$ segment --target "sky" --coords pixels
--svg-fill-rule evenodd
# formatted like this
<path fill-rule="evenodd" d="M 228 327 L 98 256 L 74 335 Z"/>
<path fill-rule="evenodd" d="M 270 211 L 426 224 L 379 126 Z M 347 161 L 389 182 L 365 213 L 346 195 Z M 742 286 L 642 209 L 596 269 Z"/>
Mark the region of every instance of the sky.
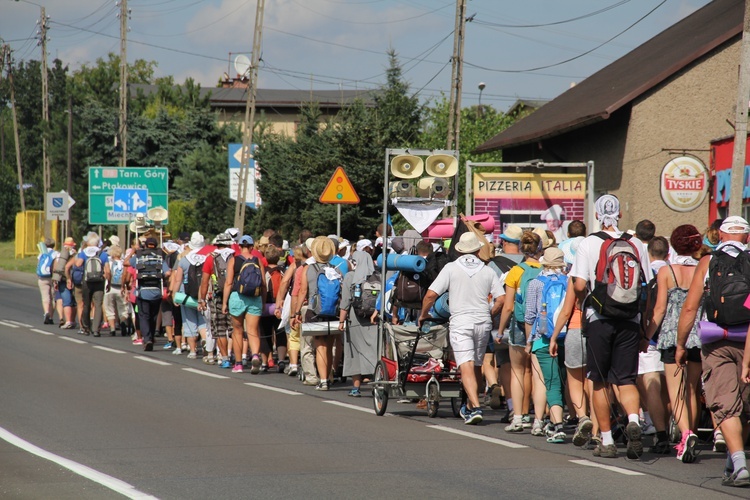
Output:
<path fill-rule="evenodd" d="M 551 99 L 709 2 L 710 0 L 468 0 L 464 60 L 462 106 L 478 105 L 480 97 L 479 83 L 485 83 L 480 102 L 505 112 L 517 99 Z M 376 88 L 384 83 L 388 49 L 396 50 L 411 92 L 427 102 L 450 94 L 456 0 L 266 0 L 258 88 L 317 90 L 347 90 Z M 257 0 L 127 0 L 129 11 L 128 62 L 140 59 L 157 62 L 156 76 L 172 75 L 179 84 L 190 76 L 204 87 L 214 87 L 225 72 L 235 78 L 234 58 L 251 53 Z M 11 46 L 15 60 L 41 59 L 36 30 L 42 4 L 49 19 L 49 59 L 59 58 L 73 70 L 111 52 L 119 53 L 119 4 L 114 0 L 0 0 L 0 38 Z"/>

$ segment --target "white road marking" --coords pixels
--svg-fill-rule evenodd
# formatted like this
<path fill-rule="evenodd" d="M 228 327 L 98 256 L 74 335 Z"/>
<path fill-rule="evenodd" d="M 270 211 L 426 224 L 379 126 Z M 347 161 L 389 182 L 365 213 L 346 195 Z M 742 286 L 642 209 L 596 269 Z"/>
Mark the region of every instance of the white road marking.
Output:
<path fill-rule="evenodd" d="M 297 396 L 302 395 L 302 393 L 294 391 L 284 389 L 256 383 L 249 382 L 244 385 L 246 385 L 254 387 L 273 391 L 288 395 Z"/>
<path fill-rule="evenodd" d="M 371 414 L 374 414 L 374 410 L 372 408 L 368 408 L 355 405 L 332 400 L 324 400 L 323 403 L 331 404 L 334 405 L 363 412 Z"/>
<path fill-rule="evenodd" d="M 28 324 L 13 320 L 5 320 L 5 321 L 18 325 L 22 327 L 31 328 L 33 328 L 33 325 Z"/>
<path fill-rule="evenodd" d="M 618 473 L 625 475 L 636 476 L 645 474 L 639 472 L 626 469 L 614 466 L 605 465 L 594 462 L 587 460 L 570 460 L 570 462 L 575 464 L 603 469 Z"/>
<path fill-rule="evenodd" d="M 108 352 L 120 354 L 126 354 L 126 352 L 124 351 L 119 350 L 106 347 L 102 346 L 93 346 L 93 348 L 101 350 Z"/>
<path fill-rule="evenodd" d="M 31 328 L 30 331 L 41 334 L 50 336 L 55 334 L 51 332 L 46 331 L 34 328 Z"/>
<path fill-rule="evenodd" d="M 490 437 L 469 432 L 451 428 L 438 425 L 427 425 L 428 428 L 439 430 L 479 440 L 515 449 L 527 448 L 527 446 L 513 442 Z"/>
<path fill-rule="evenodd" d="M 171 366 L 171 363 L 170 363 L 156 359 L 144 356 L 134 356 L 134 358 L 140 360 L 148 362 L 162 366 Z"/>
<path fill-rule="evenodd" d="M 155 499 L 156 497 L 140 491 L 133 486 L 123 481 L 95 470 L 89 467 L 59 456 L 38 447 L 16 436 L 4 429 L 0 427 L 0 438 L 17 447 L 27 452 L 35 455 L 39 457 L 53 462 L 77 474 L 127 497 L 133 499 Z"/>
<path fill-rule="evenodd" d="M 80 344 L 86 344 L 87 342 L 77 339 L 69 337 L 61 336 L 57 337 L 59 338 L 66 341 L 75 343 Z"/>
<path fill-rule="evenodd" d="M 4 321 L 0 321 L 0 325 L 1 325 L 13 328 L 20 328 L 19 326 L 12 323 L 9 323 Z"/>
<path fill-rule="evenodd" d="M 197 369 L 191 368 L 183 368 L 184 371 L 186 371 L 197 374 L 209 377 L 220 379 L 228 379 L 229 377 L 218 375 L 211 373 L 205 372 Z"/>

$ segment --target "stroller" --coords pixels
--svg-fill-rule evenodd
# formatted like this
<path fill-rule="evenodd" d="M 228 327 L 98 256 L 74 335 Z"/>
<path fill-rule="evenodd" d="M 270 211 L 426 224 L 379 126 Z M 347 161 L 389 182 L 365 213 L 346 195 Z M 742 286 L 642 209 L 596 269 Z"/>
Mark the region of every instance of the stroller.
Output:
<path fill-rule="evenodd" d="M 377 416 L 385 415 L 389 398 L 426 398 L 428 417 L 436 418 L 441 398 L 450 398 L 454 416 L 459 417 L 460 406 L 467 401 L 460 379 L 460 374 L 452 358 L 448 341 L 448 328 L 444 321 L 433 319 L 429 333 L 424 333 L 415 325 L 394 325 L 383 321 L 378 330 L 378 350 L 379 360 L 376 365 L 372 385 L 374 408 Z"/>

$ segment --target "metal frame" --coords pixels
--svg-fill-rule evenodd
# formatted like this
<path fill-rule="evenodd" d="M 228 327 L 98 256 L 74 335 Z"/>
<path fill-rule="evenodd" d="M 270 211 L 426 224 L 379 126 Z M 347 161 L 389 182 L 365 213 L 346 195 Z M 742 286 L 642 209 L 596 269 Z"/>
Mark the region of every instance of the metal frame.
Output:
<path fill-rule="evenodd" d="M 473 181 L 472 176 L 474 168 L 482 169 L 485 168 L 515 168 L 517 173 L 524 169 L 537 169 L 542 170 L 546 168 L 586 168 L 586 182 L 587 182 L 584 206 L 584 217 L 587 228 L 591 231 L 594 226 L 595 219 L 593 210 L 594 196 L 594 176 L 595 170 L 593 161 L 572 163 L 565 163 L 561 162 L 547 163 L 540 160 L 533 160 L 525 162 L 498 162 L 494 163 L 486 162 L 475 162 L 467 161 L 465 165 L 466 186 L 465 193 L 465 210 L 468 215 L 473 215 L 474 209 L 472 200 L 473 196 Z"/>

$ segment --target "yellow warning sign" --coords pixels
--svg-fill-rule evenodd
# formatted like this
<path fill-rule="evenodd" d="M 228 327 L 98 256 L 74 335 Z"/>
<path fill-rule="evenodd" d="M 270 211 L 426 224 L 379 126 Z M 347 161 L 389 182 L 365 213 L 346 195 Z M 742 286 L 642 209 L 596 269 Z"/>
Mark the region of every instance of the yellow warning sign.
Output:
<path fill-rule="evenodd" d="M 320 202 L 326 204 L 360 204 L 360 199 L 353 187 L 343 168 L 338 166 L 319 199 Z"/>

